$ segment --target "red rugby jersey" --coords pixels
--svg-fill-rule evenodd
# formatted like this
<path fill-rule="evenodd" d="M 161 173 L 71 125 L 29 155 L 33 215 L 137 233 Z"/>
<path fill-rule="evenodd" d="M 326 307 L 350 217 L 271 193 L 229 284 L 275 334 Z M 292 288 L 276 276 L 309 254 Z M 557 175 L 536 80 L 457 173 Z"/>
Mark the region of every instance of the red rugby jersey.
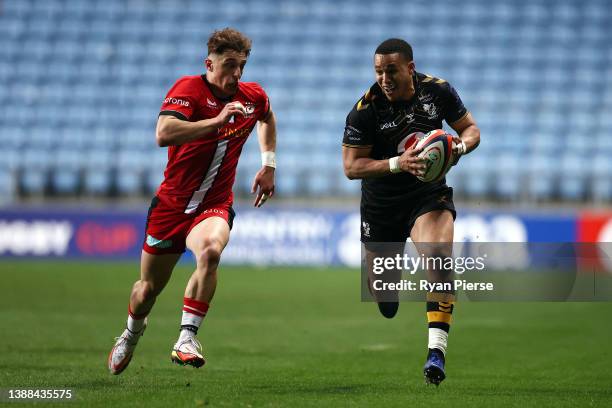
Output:
<path fill-rule="evenodd" d="M 237 115 L 219 130 L 195 141 L 178 146 L 168 146 L 168 161 L 164 174 L 164 179 L 157 192 L 157 196 L 162 196 L 176 205 L 177 209 L 189 214 L 215 205 L 233 201 L 232 187 L 240 154 L 244 144 L 258 121 L 266 116 L 270 108 L 267 95 L 259 84 L 252 82 L 239 82 L 238 91 L 231 99 L 223 100 L 216 98 L 211 91 L 204 74 L 200 76 L 186 76 L 179 79 L 170 90 L 162 103 L 160 115 L 171 115 L 183 120 L 196 121 L 216 117 L 228 102 L 240 101 L 247 110 L 248 116 Z"/>

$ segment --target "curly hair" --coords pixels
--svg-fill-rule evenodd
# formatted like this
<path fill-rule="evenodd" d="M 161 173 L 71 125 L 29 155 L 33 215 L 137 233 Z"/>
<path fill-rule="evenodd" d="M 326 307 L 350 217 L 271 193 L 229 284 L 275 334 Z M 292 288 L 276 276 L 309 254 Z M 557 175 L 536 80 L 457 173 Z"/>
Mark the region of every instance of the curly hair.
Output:
<path fill-rule="evenodd" d="M 248 57 L 250 53 L 252 41 L 244 34 L 234 29 L 228 27 L 221 30 L 214 31 L 209 38 L 207 43 L 209 56 L 211 54 L 223 54 L 227 49 L 243 53 Z"/>

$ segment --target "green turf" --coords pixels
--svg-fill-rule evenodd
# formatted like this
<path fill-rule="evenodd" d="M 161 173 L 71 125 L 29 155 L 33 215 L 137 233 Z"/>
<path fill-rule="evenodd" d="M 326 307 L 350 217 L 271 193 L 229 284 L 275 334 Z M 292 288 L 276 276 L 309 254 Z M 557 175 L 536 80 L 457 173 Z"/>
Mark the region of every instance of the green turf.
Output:
<path fill-rule="evenodd" d="M 136 265 L 111 263 L 0 262 L 0 387 L 74 387 L 79 401 L 68 406 L 106 407 L 275 406 L 403 406 L 452 407 L 547 406 L 564 407 L 612 405 L 612 392 L 610 303 L 460 303 L 456 309 L 447 364 L 448 379 L 438 388 L 424 385 L 422 374 L 426 337 L 424 306 L 418 303 L 402 303 L 399 315 L 394 320 L 383 320 L 373 304 L 360 302 L 358 272 L 338 269 L 284 269 L 222 268 L 217 295 L 200 332 L 208 362 L 204 368 L 178 367 L 170 363 L 170 349 L 177 335 L 182 293 L 190 268 L 179 267 L 150 317 L 149 327 L 128 370 L 118 377 L 107 374 L 106 355 L 124 326 L 129 289 L 137 274 Z"/>

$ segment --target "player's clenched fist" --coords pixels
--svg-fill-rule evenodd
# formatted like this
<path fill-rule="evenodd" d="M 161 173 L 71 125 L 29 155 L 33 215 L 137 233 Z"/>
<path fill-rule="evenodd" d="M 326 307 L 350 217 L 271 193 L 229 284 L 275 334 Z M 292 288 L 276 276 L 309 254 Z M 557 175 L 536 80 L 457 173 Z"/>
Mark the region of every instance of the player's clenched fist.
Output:
<path fill-rule="evenodd" d="M 226 104 L 222 110 L 217 116 L 216 118 L 218 122 L 218 128 L 228 123 L 234 115 L 239 114 L 246 116 L 246 110 L 243 105 L 239 102 L 231 102 Z"/>
<path fill-rule="evenodd" d="M 425 160 L 417 156 L 422 152 L 422 147 L 417 149 L 410 147 L 399 157 L 399 166 L 402 171 L 410 173 L 416 176 L 422 176 L 426 169 Z"/>

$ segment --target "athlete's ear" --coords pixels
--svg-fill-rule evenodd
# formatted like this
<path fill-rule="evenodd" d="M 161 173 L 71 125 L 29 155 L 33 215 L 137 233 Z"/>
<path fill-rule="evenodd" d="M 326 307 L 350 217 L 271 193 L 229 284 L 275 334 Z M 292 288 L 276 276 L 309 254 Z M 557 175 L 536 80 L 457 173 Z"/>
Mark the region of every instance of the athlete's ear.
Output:
<path fill-rule="evenodd" d="M 212 72 L 213 70 L 213 63 L 211 59 L 207 57 L 204 62 L 205 62 L 205 64 L 206 70 Z"/>
<path fill-rule="evenodd" d="M 416 69 L 414 61 L 410 61 L 408 64 L 408 67 L 410 75 L 413 75 Z"/>

